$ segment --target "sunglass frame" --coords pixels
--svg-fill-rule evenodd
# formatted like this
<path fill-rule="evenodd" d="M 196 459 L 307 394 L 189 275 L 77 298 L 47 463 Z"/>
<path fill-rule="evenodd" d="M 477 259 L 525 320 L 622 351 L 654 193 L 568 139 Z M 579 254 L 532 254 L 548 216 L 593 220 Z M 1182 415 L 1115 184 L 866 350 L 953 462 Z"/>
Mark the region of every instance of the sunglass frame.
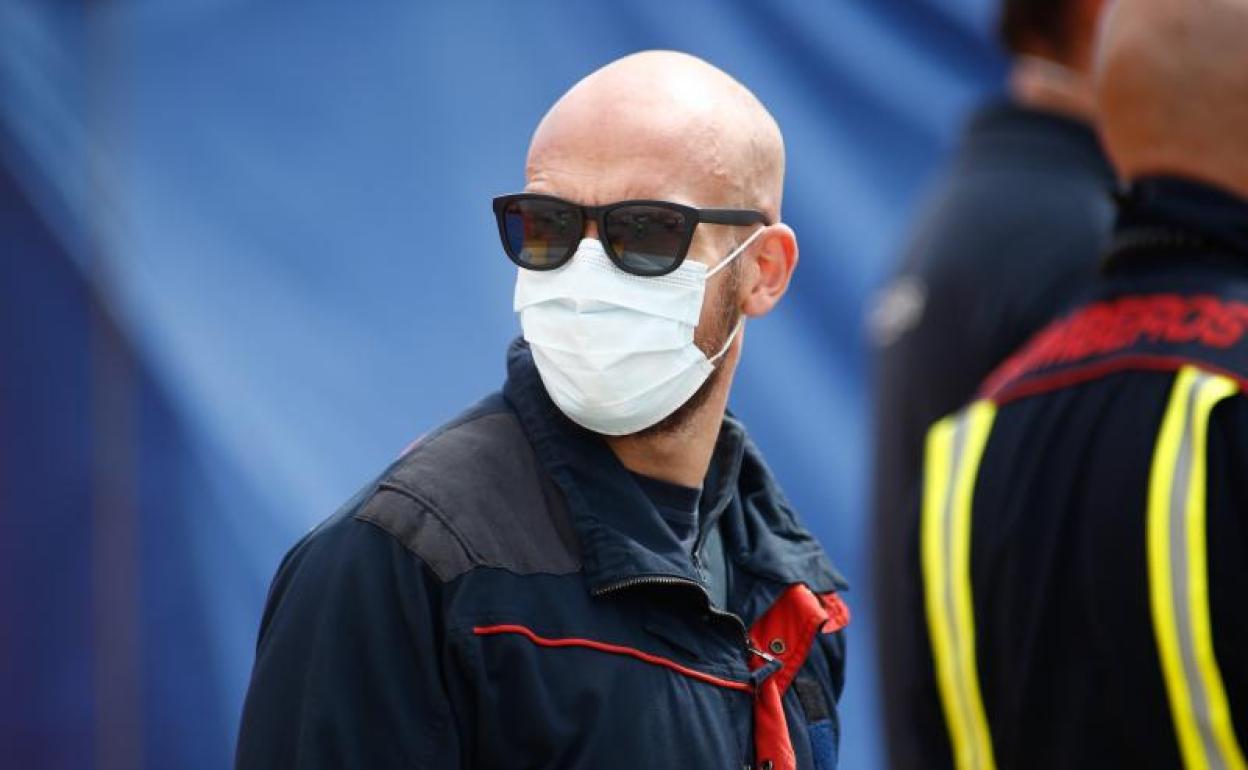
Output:
<path fill-rule="evenodd" d="M 669 201 L 646 199 L 625 200 L 597 206 L 585 206 L 556 196 L 538 193 L 515 193 L 494 197 L 493 208 L 504 250 L 510 260 L 523 269 L 542 271 L 558 269 L 567 263 L 576 251 L 584 232 L 587 221 L 595 221 L 598 226 L 598 239 L 612 262 L 626 273 L 643 277 L 656 277 L 668 274 L 679 268 L 687 256 L 696 227 L 700 224 L 716 224 L 738 226 L 756 224 L 771 225 L 770 219 L 762 211 L 747 209 L 697 208 Z M 639 270 L 626 264 L 615 252 L 607 236 L 607 217 L 613 210 L 629 206 L 647 206 L 667 209 L 682 214 L 688 224 L 677 254 L 673 255 L 673 264 L 659 271 L 650 272 Z M 544 201 L 565 205 L 579 216 L 579 235 L 558 259 L 541 266 L 526 264 L 513 251 L 507 236 L 505 214 L 507 207 L 514 202 L 523 200 Z"/>

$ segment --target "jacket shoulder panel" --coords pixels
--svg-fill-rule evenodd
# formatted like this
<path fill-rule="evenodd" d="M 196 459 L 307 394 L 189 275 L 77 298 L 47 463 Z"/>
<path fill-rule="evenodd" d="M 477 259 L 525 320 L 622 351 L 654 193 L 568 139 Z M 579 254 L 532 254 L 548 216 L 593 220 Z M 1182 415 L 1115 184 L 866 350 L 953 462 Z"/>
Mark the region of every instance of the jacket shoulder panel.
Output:
<path fill-rule="evenodd" d="M 475 567 L 496 567 L 520 574 L 568 574 L 580 570 L 579 551 L 562 495 L 540 466 L 515 414 L 503 411 L 476 415 L 437 432 L 415 445 L 378 483 L 374 492 L 353 515 L 384 529 L 425 562 L 445 582 Z"/>

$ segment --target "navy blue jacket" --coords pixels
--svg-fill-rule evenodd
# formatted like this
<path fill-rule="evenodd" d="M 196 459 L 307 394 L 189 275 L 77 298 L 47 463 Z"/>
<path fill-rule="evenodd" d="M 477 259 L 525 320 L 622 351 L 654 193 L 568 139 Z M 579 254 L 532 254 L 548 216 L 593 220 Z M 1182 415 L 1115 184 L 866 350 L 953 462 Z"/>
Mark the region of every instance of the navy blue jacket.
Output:
<path fill-rule="evenodd" d="M 987 380 L 975 405 L 936 426 L 929 438 L 924 499 L 908 538 L 910 555 L 896 567 L 913 585 L 897 665 L 909 675 L 904 755 L 919 758 L 907 768 L 1124 768 L 1239 767 L 1230 757 L 1248 746 L 1248 402 L 1248 201 L 1190 181 L 1163 178 L 1139 181 L 1126 199 L 1101 282 L 1079 305 L 1033 338 Z M 950 482 L 956 476 L 969 494 L 959 502 Z"/>
<path fill-rule="evenodd" d="M 517 768 L 522 767 L 833 768 L 839 739 L 836 706 L 843 684 L 845 607 L 835 593 L 844 586 L 815 540 L 803 529 L 739 422 L 726 417 L 704 488 L 700 545 L 711 525 L 720 527 L 729 563 L 729 607 L 711 606 L 702 566 L 683 549 L 637 483 L 600 438 L 572 424 L 556 409 L 543 388 L 527 347 L 519 341 L 510 349 L 505 389 L 428 436 L 292 549 L 279 569 L 266 607 L 238 745 L 239 768 Z"/>

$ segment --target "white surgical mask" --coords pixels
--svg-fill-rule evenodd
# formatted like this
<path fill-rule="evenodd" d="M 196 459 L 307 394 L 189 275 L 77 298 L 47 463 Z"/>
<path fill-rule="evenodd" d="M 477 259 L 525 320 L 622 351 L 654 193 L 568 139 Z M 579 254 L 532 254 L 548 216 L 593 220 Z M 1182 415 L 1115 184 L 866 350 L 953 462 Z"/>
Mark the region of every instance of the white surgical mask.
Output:
<path fill-rule="evenodd" d="M 513 303 L 545 388 L 561 411 L 580 426 L 607 436 L 629 435 L 659 423 L 691 398 L 713 372 L 715 363 L 727 352 L 744 321 L 738 323 L 722 349 L 709 359 L 694 342 L 694 332 L 700 318 L 707 280 L 730 263 L 762 232 L 761 227 L 713 269 L 687 258 L 678 269 L 664 276 L 644 277 L 628 274 L 614 265 L 597 239 L 583 239 L 573 257 L 563 266 L 550 272 L 519 269 Z"/>

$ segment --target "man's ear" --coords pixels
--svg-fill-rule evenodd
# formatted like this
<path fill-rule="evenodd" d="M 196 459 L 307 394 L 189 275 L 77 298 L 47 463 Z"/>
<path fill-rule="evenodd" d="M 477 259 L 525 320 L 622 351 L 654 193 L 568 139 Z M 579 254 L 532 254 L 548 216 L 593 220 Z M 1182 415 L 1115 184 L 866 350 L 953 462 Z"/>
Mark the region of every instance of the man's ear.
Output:
<path fill-rule="evenodd" d="M 742 286 L 742 312 L 749 317 L 760 317 L 770 312 L 786 292 L 798 260 L 798 247 L 795 234 L 787 224 L 779 223 L 767 227 L 754 246 Z"/>

